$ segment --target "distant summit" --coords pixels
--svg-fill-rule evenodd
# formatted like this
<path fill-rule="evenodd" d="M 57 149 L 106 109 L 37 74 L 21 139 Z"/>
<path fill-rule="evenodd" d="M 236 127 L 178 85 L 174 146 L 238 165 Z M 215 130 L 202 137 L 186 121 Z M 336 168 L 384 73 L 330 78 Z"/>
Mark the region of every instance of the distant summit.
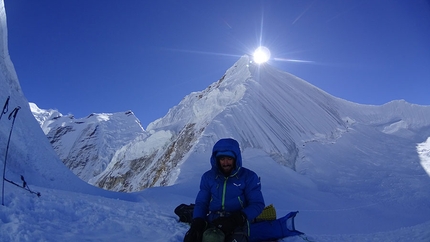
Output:
<path fill-rule="evenodd" d="M 135 140 L 147 137 L 147 134 L 141 126 L 139 121 L 131 111 L 117 113 L 97 114 L 91 114 L 84 118 L 76 119 L 71 115 L 64 116 L 56 110 L 44 110 L 37 107 L 34 103 L 30 103 L 30 107 L 33 114 L 55 150 L 64 164 L 70 168 L 74 173 L 82 179 L 87 182 L 104 171 L 110 162 L 116 151 L 126 144 Z"/>
<path fill-rule="evenodd" d="M 238 140 L 243 150 L 257 150 L 274 161 L 302 174 L 312 174 L 316 177 L 323 175 L 317 173 L 318 167 L 327 162 L 341 162 L 333 151 L 339 148 L 331 145 L 349 140 L 350 144 L 342 149 L 349 150 L 353 155 L 357 150 L 353 140 L 359 137 L 367 137 L 366 149 L 371 149 L 360 156 L 346 158 L 348 162 L 360 162 L 364 159 L 372 159 L 372 147 L 379 147 L 380 143 L 374 144 L 381 135 L 393 135 L 410 140 L 411 144 L 421 141 L 430 133 L 430 108 L 408 104 L 403 101 L 394 101 L 382 106 L 361 105 L 337 98 L 295 76 L 277 69 L 267 64 L 261 65 L 254 64 L 247 56 L 243 56 L 218 80 L 202 91 L 189 94 L 177 105 L 171 108 L 165 116 L 149 124 L 145 131 L 131 112 L 111 114 L 93 114 L 86 118 L 77 120 L 69 116 L 63 116 L 49 112 L 52 118 L 44 121 L 44 130 L 63 162 L 79 176 L 90 183 L 108 190 L 133 192 L 149 187 L 172 185 L 179 179 L 193 170 L 204 170 L 205 163 L 196 163 L 198 159 L 192 158 L 197 154 L 210 152 L 212 144 L 222 137 L 233 137 Z M 380 149 L 374 153 L 392 152 L 390 147 Z M 377 155 L 378 160 L 385 159 Z M 416 119 L 410 117 L 421 117 Z"/>

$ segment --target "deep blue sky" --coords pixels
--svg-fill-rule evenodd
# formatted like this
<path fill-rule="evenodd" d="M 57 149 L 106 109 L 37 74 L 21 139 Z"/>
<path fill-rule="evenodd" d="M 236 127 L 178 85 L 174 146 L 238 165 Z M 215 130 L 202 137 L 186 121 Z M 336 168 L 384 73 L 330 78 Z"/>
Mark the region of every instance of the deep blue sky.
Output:
<path fill-rule="evenodd" d="M 329 0 L 325 1 L 289 0 L 267 1 L 205 1 L 77 0 L 69 1 L 47 0 L 5 0 L 8 28 L 9 51 L 24 93 L 29 101 L 45 109 L 54 108 L 65 114 L 71 113 L 80 119 L 91 113 L 133 111 L 145 127 L 152 121 L 163 116 L 184 97 L 194 91 L 201 91 L 217 80 L 244 54 L 251 54 L 260 42 L 272 51 L 270 64 L 299 77 L 335 96 L 358 103 L 379 105 L 397 99 L 404 99 L 409 102 L 424 105 L 430 105 L 430 2 L 426 0 Z M 290 59 L 303 60 L 308 62 L 281 61 L 280 59 Z"/>

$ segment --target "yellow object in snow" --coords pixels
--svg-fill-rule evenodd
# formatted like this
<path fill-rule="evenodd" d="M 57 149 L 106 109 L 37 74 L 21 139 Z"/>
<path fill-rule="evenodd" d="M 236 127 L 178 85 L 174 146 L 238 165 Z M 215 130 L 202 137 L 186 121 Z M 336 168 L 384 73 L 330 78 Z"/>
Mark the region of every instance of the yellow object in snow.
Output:
<path fill-rule="evenodd" d="M 269 220 L 276 220 L 276 211 L 274 206 L 272 205 L 274 204 L 269 204 L 271 205 L 266 206 L 263 210 L 261 214 L 256 218 L 256 222 L 260 221 Z"/>

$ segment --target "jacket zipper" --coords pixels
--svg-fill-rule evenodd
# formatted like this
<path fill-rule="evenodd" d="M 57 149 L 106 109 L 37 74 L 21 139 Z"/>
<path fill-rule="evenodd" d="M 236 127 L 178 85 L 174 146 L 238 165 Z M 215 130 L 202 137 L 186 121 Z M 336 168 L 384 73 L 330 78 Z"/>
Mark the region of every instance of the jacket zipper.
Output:
<path fill-rule="evenodd" d="M 226 188 L 228 177 L 226 177 L 224 181 L 222 196 L 222 211 L 225 211 L 225 200 Z"/>

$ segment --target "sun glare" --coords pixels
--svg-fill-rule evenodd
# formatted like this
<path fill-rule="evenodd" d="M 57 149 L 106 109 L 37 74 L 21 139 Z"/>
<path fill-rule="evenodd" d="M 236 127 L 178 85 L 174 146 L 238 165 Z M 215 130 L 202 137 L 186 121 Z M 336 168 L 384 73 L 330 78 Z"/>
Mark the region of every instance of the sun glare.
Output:
<path fill-rule="evenodd" d="M 255 62 L 259 64 L 267 62 L 270 58 L 270 50 L 268 48 L 264 46 L 260 46 L 254 51 L 253 56 Z"/>

